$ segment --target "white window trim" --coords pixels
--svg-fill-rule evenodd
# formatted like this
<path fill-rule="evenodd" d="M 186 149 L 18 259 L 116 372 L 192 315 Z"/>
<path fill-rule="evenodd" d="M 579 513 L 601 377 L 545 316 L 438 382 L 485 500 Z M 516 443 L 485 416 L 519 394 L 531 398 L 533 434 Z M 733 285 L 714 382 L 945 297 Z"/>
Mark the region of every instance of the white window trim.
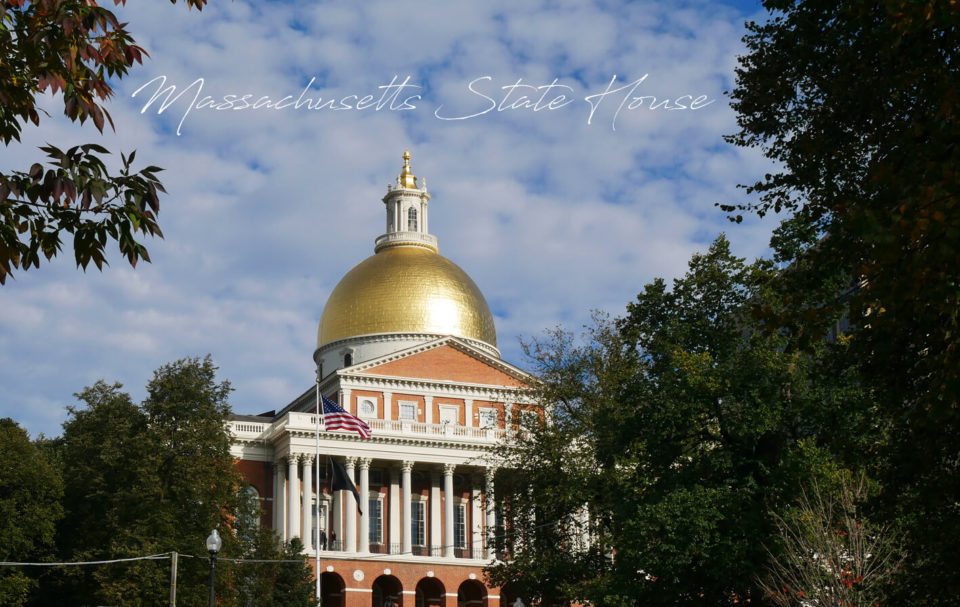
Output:
<path fill-rule="evenodd" d="M 465 500 L 459 499 L 454 502 L 454 547 L 460 549 L 465 549 L 467 545 L 468 528 L 467 515 L 467 504 Z M 458 511 L 462 513 L 460 519 L 462 526 L 462 533 L 460 536 L 462 543 L 457 542 L 458 537 L 457 516 Z"/>
<path fill-rule="evenodd" d="M 494 429 L 498 427 L 499 423 L 499 418 L 498 409 L 489 407 L 477 407 L 478 419 L 478 426 L 483 429 Z M 492 425 L 484 425 L 484 414 L 492 415 L 493 422 Z"/>
<path fill-rule="evenodd" d="M 377 401 L 372 399 L 368 397 L 359 397 L 358 404 L 358 416 L 368 418 L 374 418 L 378 417 L 377 410 Z M 372 412 L 363 412 L 363 405 L 367 403 L 372 404 Z"/>
<path fill-rule="evenodd" d="M 427 545 L 427 526 L 429 522 L 428 517 L 427 498 L 422 495 L 411 495 L 411 526 L 416 519 L 412 505 L 413 503 L 417 503 L 421 504 L 422 522 L 421 528 L 423 532 L 423 536 L 422 543 L 418 543 L 418 538 L 413 535 L 411 527 L 411 544 L 415 546 L 422 547 Z"/>
<path fill-rule="evenodd" d="M 398 401 L 398 420 L 405 422 L 417 422 L 417 408 L 418 403 L 415 401 Z M 413 418 L 407 418 L 403 417 L 404 407 L 412 407 L 413 413 Z"/>
<path fill-rule="evenodd" d="M 439 419 L 443 420 L 444 415 L 443 414 L 444 411 L 448 412 L 452 411 L 454 413 L 454 417 L 455 421 L 450 425 L 459 425 L 460 411 L 460 407 L 457 405 L 443 404 L 439 404 L 438 407 Z M 451 422 L 440 421 L 441 425 L 442 424 Z"/>
<path fill-rule="evenodd" d="M 370 540 L 370 543 L 375 544 L 384 544 L 384 494 L 378 491 L 370 491 L 368 495 L 368 502 L 367 506 L 369 507 L 369 500 L 375 500 L 379 502 L 379 510 L 380 514 L 379 518 L 380 536 L 378 541 Z M 376 527 L 376 522 L 371 518 L 369 528 L 372 533 Z"/>

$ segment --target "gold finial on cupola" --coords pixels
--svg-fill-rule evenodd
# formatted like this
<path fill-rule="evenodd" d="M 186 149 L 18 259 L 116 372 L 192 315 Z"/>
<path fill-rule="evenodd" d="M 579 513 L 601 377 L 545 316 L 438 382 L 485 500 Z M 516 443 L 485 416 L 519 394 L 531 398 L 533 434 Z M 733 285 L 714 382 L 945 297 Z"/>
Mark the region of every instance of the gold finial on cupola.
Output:
<path fill-rule="evenodd" d="M 409 150 L 405 150 L 403 155 L 404 163 L 400 174 L 398 178 L 398 185 L 401 187 L 411 189 L 416 189 L 416 178 L 412 173 L 409 162 L 411 156 Z"/>

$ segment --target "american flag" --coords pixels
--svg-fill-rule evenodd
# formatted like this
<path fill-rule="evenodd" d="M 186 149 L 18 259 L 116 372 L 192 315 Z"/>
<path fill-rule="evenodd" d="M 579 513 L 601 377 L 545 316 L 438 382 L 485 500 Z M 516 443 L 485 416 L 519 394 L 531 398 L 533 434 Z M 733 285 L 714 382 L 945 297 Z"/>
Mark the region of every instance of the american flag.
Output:
<path fill-rule="evenodd" d="M 325 397 L 322 397 L 323 409 L 323 421 L 327 430 L 343 430 L 356 432 L 363 438 L 368 440 L 371 436 L 371 430 L 368 424 L 344 410 L 341 406 Z"/>

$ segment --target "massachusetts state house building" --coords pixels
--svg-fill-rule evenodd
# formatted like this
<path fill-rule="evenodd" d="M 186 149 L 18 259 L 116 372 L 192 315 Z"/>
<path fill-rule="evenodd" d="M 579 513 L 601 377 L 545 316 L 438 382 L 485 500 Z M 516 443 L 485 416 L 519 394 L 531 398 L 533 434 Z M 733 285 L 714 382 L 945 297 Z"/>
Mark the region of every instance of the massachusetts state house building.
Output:
<path fill-rule="evenodd" d="M 402 171 L 384 197 L 386 231 L 375 240 L 374 254 L 351 269 L 333 290 L 323 310 L 314 354 L 321 393 L 370 425 L 372 438 L 364 440 L 356 432 L 320 430 L 320 459 L 316 458 L 315 430 L 316 390 L 312 387 L 283 408 L 258 416 L 236 415 L 231 422 L 234 458 L 267 512 L 264 519 L 285 541 L 299 536 L 311 558 L 318 554 L 324 607 L 379 607 L 393 603 L 400 607 L 494 607 L 513 604 L 515 596 L 484 584 L 482 568 L 496 557 L 490 539 L 495 532 L 495 470 L 489 452 L 534 406 L 528 391 L 533 378 L 500 358 L 492 314 L 479 288 L 462 269 L 438 253 L 438 239 L 429 233 L 429 195 L 423 179 L 418 184 L 405 152 Z M 341 463 L 358 488 L 361 505 L 350 491 L 330 492 L 329 456 Z M 316 528 L 322 529 L 327 541 L 315 545 Z"/>

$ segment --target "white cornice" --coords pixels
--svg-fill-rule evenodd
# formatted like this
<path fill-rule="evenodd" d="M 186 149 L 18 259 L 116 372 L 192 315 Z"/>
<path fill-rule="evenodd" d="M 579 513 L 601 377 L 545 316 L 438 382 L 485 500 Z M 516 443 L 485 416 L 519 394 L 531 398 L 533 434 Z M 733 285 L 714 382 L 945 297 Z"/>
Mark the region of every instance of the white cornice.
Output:
<path fill-rule="evenodd" d="M 467 383 L 450 380 L 439 380 L 355 373 L 340 373 L 338 384 L 341 389 L 401 392 L 413 394 L 443 396 L 454 398 L 470 398 L 497 402 L 504 401 L 515 403 L 534 404 L 534 399 L 529 397 L 530 388 Z"/>

